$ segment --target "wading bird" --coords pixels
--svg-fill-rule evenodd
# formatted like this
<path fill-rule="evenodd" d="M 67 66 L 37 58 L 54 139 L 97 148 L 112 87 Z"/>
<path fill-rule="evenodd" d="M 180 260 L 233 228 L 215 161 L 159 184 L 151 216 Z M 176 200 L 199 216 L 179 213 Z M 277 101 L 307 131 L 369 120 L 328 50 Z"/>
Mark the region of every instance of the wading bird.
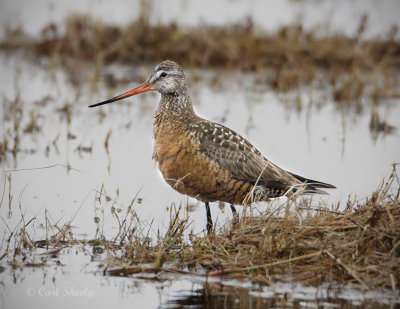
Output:
<path fill-rule="evenodd" d="M 196 115 L 186 85 L 184 72 L 178 64 L 170 60 L 166 60 L 157 65 L 150 77 L 145 83 L 132 90 L 104 101 L 88 106 L 93 107 L 114 102 L 141 93 L 149 91 L 157 91 L 162 95 L 154 119 L 154 157 L 165 180 L 169 185 L 179 192 L 187 195 L 205 203 L 207 218 L 207 230 L 209 234 L 212 228 L 212 221 L 209 202 L 222 201 L 230 204 L 233 213 L 237 212 L 233 205 L 241 205 L 248 204 L 254 201 L 264 201 L 285 195 L 289 195 L 297 191 L 303 194 L 326 193 L 318 188 L 336 188 L 333 185 L 305 178 L 282 169 L 269 161 L 247 140 L 232 130 L 220 124 L 209 121 Z"/>

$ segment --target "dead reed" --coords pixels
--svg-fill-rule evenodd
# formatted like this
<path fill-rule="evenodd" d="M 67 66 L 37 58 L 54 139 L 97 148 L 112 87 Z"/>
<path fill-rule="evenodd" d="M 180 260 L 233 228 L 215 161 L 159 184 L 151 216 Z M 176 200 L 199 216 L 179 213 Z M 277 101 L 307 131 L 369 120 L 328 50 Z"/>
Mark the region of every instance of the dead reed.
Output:
<path fill-rule="evenodd" d="M 366 202 L 349 201 L 345 212 L 325 207 L 316 210 L 310 208 L 306 200 L 288 201 L 296 206 L 296 211 L 286 211 L 284 216 L 271 215 L 256 217 L 243 216 L 240 220 L 208 237 L 185 233 L 190 225 L 187 217 L 182 218 L 181 209 L 172 208 L 169 230 L 154 240 L 148 238 L 148 233 L 130 205 L 124 214 L 112 212 L 120 229 L 114 239 L 106 239 L 99 234 L 97 238 L 88 241 L 75 239 L 68 223 L 60 226 L 46 217 L 46 231 L 49 235 L 45 240 L 35 241 L 26 230 L 35 218 L 23 222 L 19 229 L 11 232 L 0 260 L 7 259 L 11 240 L 15 249 L 9 262 L 20 265 L 26 259 L 25 266 L 33 265 L 29 253 L 39 248 L 45 248 L 51 256 L 55 256 L 64 248 L 74 245 L 92 246 L 94 252 L 106 252 L 110 260 L 104 267 L 105 274 L 126 276 L 136 273 L 164 271 L 212 276 L 246 277 L 267 284 L 277 281 L 294 281 L 312 285 L 325 283 L 356 284 L 368 289 L 381 287 L 400 290 L 400 209 L 398 180 L 395 172 Z M 131 64 L 155 63 L 168 58 L 176 60 L 187 68 L 205 67 L 230 69 L 255 72 L 258 83 L 281 92 L 297 89 L 303 85 L 328 83 L 333 88 L 332 95 L 339 107 L 360 109 L 360 98 L 367 98 L 374 104 L 385 98 L 397 96 L 400 43 L 394 40 L 396 29 L 380 40 L 361 40 L 363 28 L 352 38 L 337 34 L 327 37 L 320 36 L 315 30 L 305 30 L 299 25 L 288 26 L 275 33 L 257 32 L 250 18 L 243 23 L 220 27 L 204 25 L 198 28 L 182 29 L 175 24 L 152 26 L 144 16 L 122 28 L 101 23 L 86 16 L 72 16 L 66 23 L 66 32 L 61 33 L 56 25 L 52 24 L 43 29 L 41 38 L 28 38 L 22 30 L 10 31 L 0 45 L 2 51 L 22 50 L 36 57 L 46 57 L 61 64 L 72 60 L 94 62 L 96 67 L 115 62 Z M 7 151 L 17 152 L 19 145 L 20 110 L 17 95 L 9 117 L 14 118 L 15 132 L 13 145 L 6 139 L 0 142 L 0 161 Z M 371 119 L 370 130 L 376 132 L 386 132 L 390 127 L 378 115 Z M 35 132 L 40 129 L 34 121 L 37 115 L 31 114 L 31 120 L 23 133 Z M 70 120 L 70 110 L 66 104 L 65 110 L 58 110 Z M 103 145 L 107 150 L 110 131 Z M 57 136 L 53 143 L 56 148 Z M 394 185 L 397 191 L 391 192 Z"/>
<path fill-rule="evenodd" d="M 310 209 L 306 201 L 296 202 L 297 211 L 286 211 L 283 217 L 274 215 L 255 217 L 243 217 L 231 226 L 227 226 L 221 231 L 209 237 L 198 237 L 191 235 L 189 242 L 183 240 L 183 231 L 187 226 L 187 219 L 179 220 L 179 210 L 173 218 L 168 232 L 155 247 L 137 248 L 137 252 L 147 252 L 146 257 L 141 262 L 138 255 L 123 254 L 122 258 L 109 264 L 109 274 L 126 276 L 137 273 L 179 272 L 211 276 L 248 277 L 265 284 L 270 285 L 277 281 L 292 282 L 300 282 L 307 285 L 319 285 L 328 283 L 344 285 L 360 285 L 366 289 L 379 288 L 399 289 L 400 275 L 400 187 L 397 182 L 397 191 L 393 192 L 393 183 L 398 180 L 395 170 L 387 181 L 363 203 L 357 202 L 349 202 L 345 211 L 330 210 L 326 208 Z M 133 253 L 122 246 L 122 251 Z"/>
<path fill-rule="evenodd" d="M 145 7 L 138 19 L 123 27 L 105 24 L 88 16 L 73 15 L 66 22 L 64 31 L 60 31 L 59 26 L 55 24 L 50 24 L 42 30 L 41 38 L 30 38 L 20 29 L 6 29 L 6 36 L 0 44 L 0 50 L 12 50 L 21 49 L 38 57 L 46 57 L 63 65 L 71 60 L 94 62 L 97 69 L 105 64 L 118 62 L 135 66 L 143 64 L 154 64 L 166 59 L 174 59 L 186 68 L 206 68 L 249 71 L 259 74 L 258 82 L 279 91 L 285 92 L 312 83 L 329 83 L 333 88 L 333 98 L 344 105 L 348 105 L 366 95 L 374 101 L 384 98 L 398 96 L 395 85 L 397 80 L 396 73 L 400 65 L 400 43 L 394 39 L 398 30 L 395 27 L 388 33 L 377 39 L 363 39 L 363 33 L 367 26 L 367 15 L 361 19 L 358 32 L 352 37 L 337 33 L 322 36 L 318 29 L 306 30 L 299 24 L 288 25 L 273 33 L 257 30 L 251 18 L 239 23 L 222 26 L 202 25 L 197 27 L 183 28 L 174 23 L 153 25 L 149 21 L 150 14 Z"/>
<path fill-rule="evenodd" d="M 111 239 L 107 239 L 100 233 L 96 233 L 96 239 L 80 240 L 75 238 L 71 229 L 71 221 L 59 226 L 46 211 L 45 216 L 46 239 L 36 241 L 29 232 L 29 227 L 36 222 L 36 217 L 29 220 L 22 217 L 20 227 L 11 231 L 3 251 L 0 261 L 4 259 L 14 267 L 46 266 L 50 258 L 56 258 L 63 250 L 73 246 L 78 246 L 92 255 L 105 254 L 107 262 L 102 267 L 104 274 L 115 276 L 126 276 L 146 274 L 167 273 L 206 276 L 220 276 L 232 278 L 249 279 L 260 284 L 272 285 L 276 282 L 299 282 L 306 285 L 319 286 L 323 284 L 361 286 L 367 290 L 381 288 L 399 290 L 400 276 L 400 183 L 394 166 L 393 173 L 365 202 L 349 201 L 345 210 L 340 212 L 337 207 L 311 208 L 308 200 L 290 200 L 284 206 L 284 216 L 279 216 L 274 212 L 256 217 L 243 215 L 240 219 L 236 218 L 232 224 L 227 224 L 210 236 L 196 235 L 189 231 L 190 219 L 181 207 L 172 206 L 170 210 L 170 224 L 165 234 L 159 234 L 154 240 L 148 236 L 150 228 L 141 222 L 134 210 L 136 197 L 124 212 L 118 211 L 112 206 L 111 210 L 119 227 L 118 233 Z M 98 191 L 96 199 L 104 198 L 104 193 Z M 97 220 L 98 230 L 101 231 L 101 220 Z"/>

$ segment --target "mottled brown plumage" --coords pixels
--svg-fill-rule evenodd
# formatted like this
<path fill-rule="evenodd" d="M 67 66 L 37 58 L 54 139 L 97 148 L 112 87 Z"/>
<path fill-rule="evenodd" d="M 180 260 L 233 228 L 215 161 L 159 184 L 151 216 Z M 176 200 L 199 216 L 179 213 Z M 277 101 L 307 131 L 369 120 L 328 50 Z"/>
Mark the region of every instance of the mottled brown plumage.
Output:
<path fill-rule="evenodd" d="M 157 109 L 154 121 L 154 157 L 167 183 L 179 192 L 195 198 L 206 203 L 208 224 L 206 228 L 211 229 L 211 217 L 208 206 L 208 202 L 219 201 L 241 205 L 257 201 L 265 201 L 272 198 L 290 194 L 301 189 L 303 193 L 325 193 L 318 188 L 336 188 L 331 185 L 299 176 L 286 171 L 272 163 L 244 138 L 232 130 L 222 125 L 198 117 L 194 112 L 192 103 L 186 87 L 184 71 L 177 63 L 168 60 L 159 64 L 154 70 L 148 81 L 133 90 L 103 102 L 91 105 L 91 107 L 113 102 L 138 93 L 153 90 L 161 92 L 161 100 Z"/>

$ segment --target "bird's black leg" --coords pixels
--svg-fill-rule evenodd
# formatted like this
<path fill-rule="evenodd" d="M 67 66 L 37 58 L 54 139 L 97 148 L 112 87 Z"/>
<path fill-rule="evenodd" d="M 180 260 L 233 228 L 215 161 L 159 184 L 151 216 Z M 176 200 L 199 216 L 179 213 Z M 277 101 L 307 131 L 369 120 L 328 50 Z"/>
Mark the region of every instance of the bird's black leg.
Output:
<path fill-rule="evenodd" d="M 206 212 L 207 219 L 207 223 L 206 227 L 207 229 L 207 233 L 210 234 L 212 229 L 213 224 L 212 221 L 211 210 L 210 212 L 209 202 L 205 202 Z"/>
<path fill-rule="evenodd" d="M 239 221 L 239 215 L 236 210 L 236 209 L 233 204 L 230 204 L 231 209 L 233 217 L 232 220 L 232 226 L 237 224 Z"/>

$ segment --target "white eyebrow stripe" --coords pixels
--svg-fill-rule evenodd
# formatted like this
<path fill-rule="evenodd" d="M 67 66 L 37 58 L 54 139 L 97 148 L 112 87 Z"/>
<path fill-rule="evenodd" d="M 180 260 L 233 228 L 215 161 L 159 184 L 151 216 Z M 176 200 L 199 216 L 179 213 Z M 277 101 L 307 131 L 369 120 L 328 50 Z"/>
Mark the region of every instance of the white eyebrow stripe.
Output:
<path fill-rule="evenodd" d="M 156 76 L 159 77 L 161 76 L 159 75 L 163 72 L 164 72 L 170 75 L 178 75 L 180 74 L 179 70 L 175 69 L 175 68 L 168 70 L 161 68 L 157 67 L 155 68 Z"/>

